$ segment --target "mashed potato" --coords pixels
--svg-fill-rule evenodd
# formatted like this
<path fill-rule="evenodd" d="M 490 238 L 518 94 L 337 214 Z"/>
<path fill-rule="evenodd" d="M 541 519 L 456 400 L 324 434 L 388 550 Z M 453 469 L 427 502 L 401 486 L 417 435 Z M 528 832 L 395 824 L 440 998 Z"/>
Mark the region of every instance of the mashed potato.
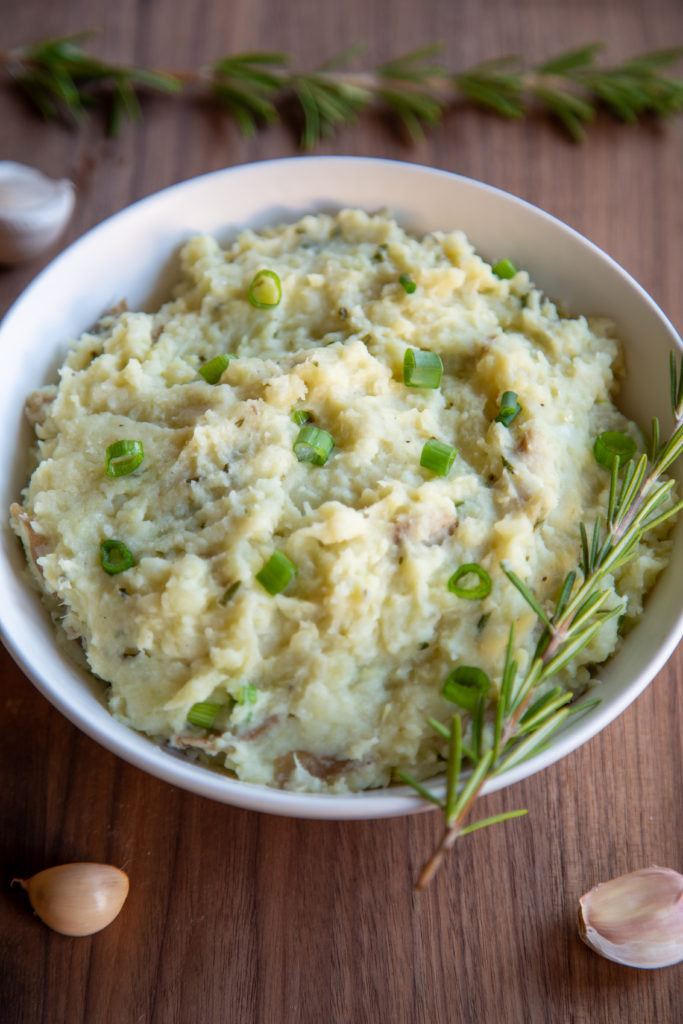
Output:
<path fill-rule="evenodd" d="M 548 604 L 579 557 L 578 521 L 592 523 L 606 501 L 610 475 L 593 459 L 593 438 L 606 429 L 640 435 L 612 404 L 620 352 L 608 321 L 564 317 L 521 271 L 499 278 L 459 232 L 411 238 L 388 216 L 349 210 L 257 233 L 246 232 L 225 250 L 209 236 L 191 239 L 182 251 L 183 278 L 172 300 L 154 314 L 128 312 L 107 316 L 71 348 L 56 387 L 41 389 L 28 402 L 38 439 L 38 464 L 12 520 L 67 635 L 80 639 L 92 671 L 107 682 L 110 710 L 122 722 L 174 747 L 201 752 L 247 781 L 313 791 L 342 792 L 389 784 L 398 768 L 423 778 L 440 771 L 444 744 L 425 722 L 430 717 L 445 721 L 454 709 L 441 695 L 443 681 L 457 665 L 477 665 L 498 685 L 511 621 L 515 621 L 522 664 L 538 638 L 535 616 L 501 570 L 503 560 Z M 617 583 L 633 618 L 669 553 L 665 538 L 649 537 Z M 615 618 L 571 664 L 562 682 L 580 690 L 588 680 L 587 666 L 606 659 L 619 643 Z M 406 387 L 402 370 L 407 349 L 439 354 L 444 372 L 437 388 Z M 490 593 L 474 600 L 452 593 L 446 583 L 461 565 L 476 563 L 491 579 Z M 301 428 L 293 414 L 335 442 L 324 465 L 299 460 L 295 446 Z M 138 441 L 145 457 L 133 471 L 112 477 L 105 470 L 107 448 L 123 440 Z M 433 438 L 458 450 L 451 469 L 443 476 L 421 465 L 422 448 Z M 115 539 L 134 564 L 111 574 L 101 566 L 101 543 Z M 256 274 L 265 268 L 272 294 L 251 291 L 271 305 L 255 306 L 248 296 Z M 276 551 L 284 555 L 285 576 L 272 584 L 261 572 Z M 521 409 L 507 425 L 498 418 L 504 392 L 512 392 Z"/>

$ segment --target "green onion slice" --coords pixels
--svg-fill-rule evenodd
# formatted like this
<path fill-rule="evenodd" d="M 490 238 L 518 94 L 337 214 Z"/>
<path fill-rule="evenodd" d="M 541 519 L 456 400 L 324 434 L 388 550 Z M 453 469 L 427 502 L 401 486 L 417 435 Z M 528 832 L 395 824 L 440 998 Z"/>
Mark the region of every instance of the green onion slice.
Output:
<path fill-rule="evenodd" d="M 108 539 L 102 541 L 100 545 L 100 563 L 105 572 L 111 575 L 115 575 L 128 569 L 135 565 L 135 558 L 127 547 L 122 541 L 114 539 Z"/>
<path fill-rule="evenodd" d="M 448 676 L 442 690 L 442 694 L 446 699 L 472 713 L 476 711 L 480 698 L 488 692 L 490 685 L 489 677 L 481 669 L 471 666 L 459 666 Z"/>
<path fill-rule="evenodd" d="M 512 391 L 505 391 L 502 396 L 500 404 L 500 409 L 495 421 L 501 423 L 507 427 L 522 410 L 522 406 L 518 403 L 518 397 L 516 393 Z"/>
<path fill-rule="evenodd" d="M 304 426 L 300 430 L 294 443 L 293 449 L 299 462 L 309 462 L 318 466 L 324 465 L 329 457 L 335 445 L 332 435 L 320 428 L 313 426 Z"/>
<path fill-rule="evenodd" d="M 280 280 L 277 274 L 271 270 L 263 269 L 258 272 L 251 281 L 248 292 L 249 301 L 255 308 L 272 308 L 278 305 L 282 296 L 282 289 Z"/>
<path fill-rule="evenodd" d="M 187 720 L 191 725 L 210 730 L 218 713 L 225 706 L 219 703 L 206 701 L 204 702 L 198 702 L 192 705 L 187 715 Z"/>
<path fill-rule="evenodd" d="M 448 590 L 457 596 L 471 600 L 477 600 L 485 598 L 491 591 L 491 579 L 488 573 L 477 563 L 465 563 L 458 568 L 448 581 Z M 474 576 L 478 577 L 478 583 L 468 586 L 459 585 L 459 580 L 468 576 Z"/>
<path fill-rule="evenodd" d="M 415 282 L 411 279 L 409 275 L 402 273 L 399 277 L 399 282 L 403 288 L 406 294 L 413 294 L 416 290 L 416 286 Z"/>
<path fill-rule="evenodd" d="M 206 382 L 213 385 L 217 384 L 220 380 L 232 357 L 227 354 L 220 354 L 205 363 L 199 368 L 199 372 Z"/>
<path fill-rule="evenodd" d="M 290 415 L 293 422 L 298 426 L 302 426 L 313 418 L 312 414 L 309 410 L 301 409 L 293 409 Z"/>
<path fill-rule="evenodd" d="M 258 689 L 251 684 L 243 684 L 239 694 L 236 699 L 238 704 L 242 705 L 249 704 L 254 705 L 258 699 Z"/>
<path fill-rule="evenodd" d="M 504 258 L 495 264 L 492 268 L 492 272 L 500 279 L 511 279 L 518 273 L 517 268 L 513 262 L 508 258 Z"/>
<path fill-rule="evenodd" d="M 597 462 L 604 467 L 611 470 L 615 459 L 618 459 L 620 465 L 629 461 L 634 455 L 636 451 L 636 445 L 632 438 L 622 432 L 614 431 L 607 431 L 599 434 L 594 443 L 594 455 Z"/>
<path fill-rule="evenodd" d="M 105 453 L 105 472 L 108 477 L 120 477 L 130 474 L 140 465 L 144 458 L 143 443 L 138 440 L 120 440 L 108 446 Z"/>
<path fill-rule="evenodd" d="M 438 389 L 443 371 L 442 361 L 438 353 L 416 349 L 408 348 L 404 354 L 403 375 L 405 386 L 430 389 Z"/>
<path fill-rule="evenodd" d="M 236 580 L 225 590 L 218 602 L 222 606 L 226 606 L 238 591 L 241 585 L 241 580 Z"/>
<path fill-rule="evenodd" d="M 433 438 L 426 442 L 422 450 L 420 461 L 421 466 L 440 476 L 446 476 L 451 469 L 457 454 L 457 448 Z"/>
<path fill-rule="evenodd" d="M 275 596 L 285 589 L 298 570 L 282 551 L 276 548 L 271 556 L 260 571 L 256 574 L 256 578 L 271 595 Z"/>

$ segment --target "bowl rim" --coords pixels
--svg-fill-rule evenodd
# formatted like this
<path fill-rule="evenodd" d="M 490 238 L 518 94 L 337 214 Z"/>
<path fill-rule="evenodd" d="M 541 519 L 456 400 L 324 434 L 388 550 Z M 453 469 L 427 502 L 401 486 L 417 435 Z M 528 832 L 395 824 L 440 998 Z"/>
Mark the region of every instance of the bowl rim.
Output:
<path fill-rule="evenodd" d="M 182 757 L 171 756 L 147 737 L 118 722 L 107 712 L 108 728 L 93 722 L 86 710 L 53 687 L 30 646 L 18 642 L 6 601 L 0 611 L 0 639 L 28 679 L 64 716 L 103 747 L 142 770 L 190 792 L 239 807 L 289 816 L 339 820 L 388 817 L 427 810 L 433 807 L 404 785 L 343 795 L 291 792 L 235 779 Z M 222 168 L 173 184 L 140 199 L 93 226 L 56 256 L 22 291 L 0 322 L 0 346 L 8 342 L 16 324 L 59 271 L 105 237 L 135 219 L 141 210 L 149 215 L 172 199 L 182 200 L 219 182 L 253 176 L 313 172 L 323 177 L 366 169 L 389 175 L 417 175 L 433 182 L 447 180 L 461 188 L 513 206 L 520 213 L 550 225 L 566 239 L 571 239 L 607 267 L 645 305 L 679 350 L 683 345 L 672 324 L 647 292 L 611 257 L 569 225 L 527 201 L 494 186 L 452 172 L 414 163 L 370 157 L 348 156 L 295 156 Z M 601 731 L 635 700 L 667 662 L 683 635 L 683 608 L 645 665 L 611 701 L 586 713 L 580 727 L 555 737 L 552 747 L 485 784 L 483 793 L 490 793 L 529 777 L 566 756 Z M 444 795 L 443 775 L 424 784 L 437 797 Z M 50 652 L 72 673 L 75 667 L 59 649 Z M 0 554 L 0 563 L 6 561 L 8 524 L 4 524 L 5 543 Z M 41 602 L 37 592 L 32 587 L 30 601 Z"/>

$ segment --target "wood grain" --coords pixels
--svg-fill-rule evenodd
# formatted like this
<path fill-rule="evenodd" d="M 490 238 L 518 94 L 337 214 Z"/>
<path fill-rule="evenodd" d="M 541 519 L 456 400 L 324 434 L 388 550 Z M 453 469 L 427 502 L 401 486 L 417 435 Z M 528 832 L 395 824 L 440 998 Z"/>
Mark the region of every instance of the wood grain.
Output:
<path fill-rule="evenodd" d="M 53 710 L 3 651 L 0 655 L 2 819 L 0 834 L 0 1020 L 13 1024 L 182 1024 L 326 1022 L 358 1024 L 555 1024 L 675 1024 L 683 1018 L 682 970 L 635 971 L 601 960 L 579 942 L 575 925 L 578 896 L 598 881 L 652 862 L 682 868 L 681 652 L 677 653 L 638 701 L 598 737 L 544 773 L 481 801 L 483 815 L 527 805 L 529 816 L 467 837 L 429 891 L 418 896 L 411 887 L 440 832 L 439 816 L 431 814 L 379 822 L 311 822 L 260 815 L 209 802 L 152 779 L 100 748 Z M 437 0 L 348 0 L 345 5 L 296 0 L 281 8 L 264 0 L 164 0 L 75 0 L 67 5 L 25 0 L 2 13 L 2 48 L 93 26 L 104 30 L 94 46 L 102 56 L 168 68 L 192 68 L 233 49 L 287 49 L 306 67 L 356 41 L 367 40 L 367 60 L 375 62 L 441 38 L 453 67 L 514 51 L 538 60 L 571 45 L 604 39 L 612 58 L 683 42 L 683 8 L 678 0 L 603 0 L 601 4 L 494 0 L 446 4 Z M 683 120 L 628 129 L 600 116 L 583 147 L 573 146 L 542 117 L 511 124 L 461 105 L 422 142 L 411 148 L 378 117 L 365 118 L 316 150 L 407 159 L 471 175 L 530 200 L 584 232 L 634 274 L 678 326 L 683 328 Z M 145 102 L 145 122 L 111 141 L 93 123 L 78 133 L 41 123 L 7 88 L 0 88 L 1 155 L 77 181 L 80 200 L 65 243 L 125 205 L 166 185 L 219 167 L 296 153 L 296 135 L 279 125 L 248 141 L 204 103 L 156 98 Z M 115 924 L 92 938 L 71 940 L 51 933 L 28 912 L 24 894 L 10 887 L 11 879 L 72 858 L 111 861 L 130 873 L 132 894 Z M 0 275 L 0 313 L 4 311 L 49 257 Z"/>

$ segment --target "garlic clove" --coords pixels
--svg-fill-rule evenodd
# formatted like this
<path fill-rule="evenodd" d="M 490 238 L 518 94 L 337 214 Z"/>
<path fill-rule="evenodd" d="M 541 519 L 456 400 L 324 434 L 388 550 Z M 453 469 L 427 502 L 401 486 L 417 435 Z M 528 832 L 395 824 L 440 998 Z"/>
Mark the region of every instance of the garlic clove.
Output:
<path fill-rule="evenodd" d="M 55 180 L 46 176 L 36 169 L 13 161 L 0 161 L 0 265 L 17 264 L 38 256 L 57 240 L 65 228 L 73 212 L 75 201 L 75 187 L 68 179 Z"/>
<path fill-rule="evenodd" d="M 15 879 L 27 892 L 34 911 L 51 929 L 65 935 L 74 936 L 89 935 L 102 929 L 112 922 L 121 910 L 129 891 L 129 878 L 124 872 L 110 864 L 86 863 L 71 863 L 46 869 L 26 880 Z"/>
<path fill-rule="evenodd" d="M 579 915 L 579 933 L 584 942 L 601 955 L 620 964 L 641 968 L 655 968 L 669 966 L 683 960 L 683 876 L 672 869 L 651 866 L 616 878 L 595 887 L 581 897 Z"/>

